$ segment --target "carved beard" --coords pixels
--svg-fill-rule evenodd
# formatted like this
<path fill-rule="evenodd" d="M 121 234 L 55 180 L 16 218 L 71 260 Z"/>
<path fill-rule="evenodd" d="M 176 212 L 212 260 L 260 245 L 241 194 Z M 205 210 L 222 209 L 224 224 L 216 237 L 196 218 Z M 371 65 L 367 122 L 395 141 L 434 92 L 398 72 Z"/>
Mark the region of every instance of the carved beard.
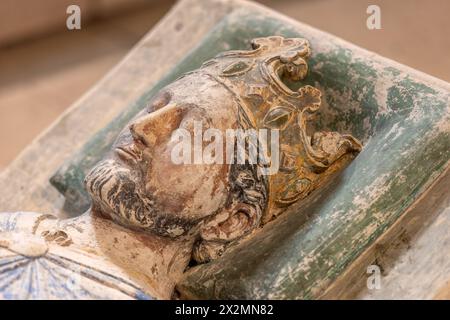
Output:
<path fill-rule="evenodd" d="M 93 202 L 93 206 L 99 209 L 120 225 L 136 230 L 148 232 L 163 236 L 176 237 L 187 233 L 198 222 L 177 217 L 173 217 L 162 212 L 155 207 L 155 202 L 150 196 L 143 193 L 140 187 L 135 181 L 141 181 L 140 175 L 134 173 L 127 167 L 122 165 L 116 161 L 111 159 L 100 162 L 96 165 L 85 178 L 85 183 L 87 190 L 90 194 Z"/>

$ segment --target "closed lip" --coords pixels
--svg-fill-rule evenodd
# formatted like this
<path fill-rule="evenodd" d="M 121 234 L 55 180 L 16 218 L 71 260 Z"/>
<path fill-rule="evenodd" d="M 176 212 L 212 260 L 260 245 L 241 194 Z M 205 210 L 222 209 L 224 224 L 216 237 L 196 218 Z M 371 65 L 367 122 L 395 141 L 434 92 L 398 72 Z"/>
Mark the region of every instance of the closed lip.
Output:
<path fill-rule="evenodd" d="M 136 163 L 139 161 L 140 157 L 136 154 L 131 146 L 120 146 L 115 149 L 117 155 L 123 160 L 127 162 L 131 162 Z"/>

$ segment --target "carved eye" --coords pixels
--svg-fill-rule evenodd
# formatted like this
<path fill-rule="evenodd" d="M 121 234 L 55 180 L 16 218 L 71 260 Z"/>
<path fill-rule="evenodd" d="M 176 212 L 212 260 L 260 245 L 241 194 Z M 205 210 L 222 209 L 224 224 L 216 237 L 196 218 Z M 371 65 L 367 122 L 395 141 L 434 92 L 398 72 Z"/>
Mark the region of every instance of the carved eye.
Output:
<path fill-rule="evenodd" d="M 291 109 L 287 107 L 281 106 L 277 106 L 269 111 L 264 118 L 263 122 L 265 126 L 271 129 L 275 129 L 284 130 L 287 126 L 291 120 L 294 114 L 294 110 Z"/>
<path fill-rule="evenodd" d="M 168 104 L 171 101 L 172 95 L 169 91 L 162 91 L 164 92 L 160 92 L 155 96 L 151 99 L 146 108 L 147 113 L 151 113 L 157 110 L 162 108 Z"/>

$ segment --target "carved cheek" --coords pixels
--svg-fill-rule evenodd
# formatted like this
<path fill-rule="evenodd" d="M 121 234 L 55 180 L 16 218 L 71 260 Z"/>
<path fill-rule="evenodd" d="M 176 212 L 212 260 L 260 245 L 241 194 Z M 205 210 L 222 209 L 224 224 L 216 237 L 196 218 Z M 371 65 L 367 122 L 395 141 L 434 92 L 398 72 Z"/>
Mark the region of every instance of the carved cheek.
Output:
<path fill-rule="evenodd" d="M 153 195 L 157 198 L 159 204 L 164 206 L 168 212 L 177 212 L 177 214 L 187 214 L 198 217 L 208 215 L 215 211 L 225 200 L 226 189 L 224 183 L 216 177 L 221 173 L 223 165 L 174 164 L 170 159 L 170 152 L 164 152 L 161 148 L 161 152 L 156 151 L 158 155 L 148 172 L 146 184 L 146 192 Z"/>
<path fill-rule="evenodd" d="M 146 187 L 147 192 L 156 193 L 173 193 L 171 194 L 181 193 L 188 189 L 187 184 L 190 183 L 189 179 L 188 168 L 191 165 L 176 164 L 172 161 L 170 145 L 160 145 L 154 147 L 152 162 L 147 171 Z"/>

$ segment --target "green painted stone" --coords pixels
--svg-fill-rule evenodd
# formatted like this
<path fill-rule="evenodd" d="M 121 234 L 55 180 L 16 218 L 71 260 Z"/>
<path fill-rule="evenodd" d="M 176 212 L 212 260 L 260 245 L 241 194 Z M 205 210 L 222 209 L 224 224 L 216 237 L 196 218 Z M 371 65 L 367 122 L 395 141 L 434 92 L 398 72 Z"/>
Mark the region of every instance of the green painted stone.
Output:
<path fill-rule="evenodd" d="M 191 269 L 178 287 L 184 296 L 192 298 L 242 298 L 247 299 L 264 298 L 287 299 L 316 298 L 350 263 L 399 218 L 408 206 L 424 191 L 450 162 L 450 86 L 439 82 L 434 82 L 418 73 L 317 30 L 258 9 L 233 11 L 220 22 L 200 44 L 163 79 L 112 123 L 92 138 L 90 142 L 52 177 L 52 183 L 64 194 L 76 213 L 89 206 L 81 182 L 84 175 L 105 153 L 118 133 L 158 90 L 184 72 L 197 68 L 204 62 L 223 50 L 248 48 L 251 38 L 273 35 L 292 37 L 304 37 L 310 41 L 313 54 L 309 62 L 310 73 L 305 84 L 311 84 L 321 89 L 324 97 L 321 112 L 315 124 L 317 128 L 350 133 L 362 140 L 365 148 L 356 159 L 325 189 L 314 193 L 305 201 L 298 203 L 277 219 L 256 232 L 253 236 L 228 251 L 218 260 Z"/>

